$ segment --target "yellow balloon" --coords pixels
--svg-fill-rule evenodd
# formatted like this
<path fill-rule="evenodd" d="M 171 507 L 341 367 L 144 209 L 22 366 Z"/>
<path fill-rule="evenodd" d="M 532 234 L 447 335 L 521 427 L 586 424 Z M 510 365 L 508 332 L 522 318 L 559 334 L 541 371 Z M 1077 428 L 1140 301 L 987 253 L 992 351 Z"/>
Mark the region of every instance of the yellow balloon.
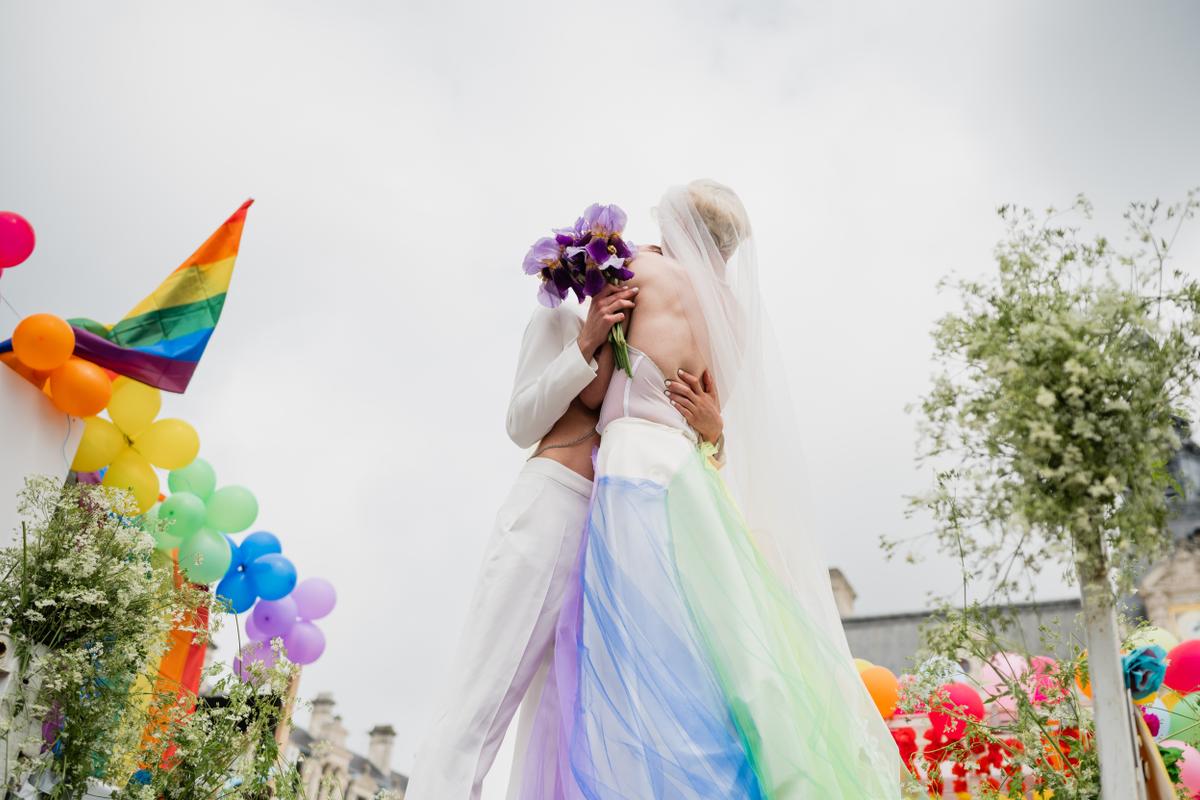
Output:
<path fill-rule="evenodd" d="M 144 456 L 157 467 L 169 470 L 181 469 L 191 463 L 198 454 L 200 445 L 198 435 L 194 428 L 185 421 L 177 419 L 161 419 L 154 422 L 133 440 L 133 448 Z"/>
<path fill-rule="evenodd" d="M 865 659 L 855 658 L 854 660 L 857 670 L 860 674 L 865 670 L 875 666 L 875 665 Z"/>
<path fill-rule="evenodd" d="M 132 439 L 139 435 L 149 427 L 161 409 L 161 392 L 157 389 L 123 376 L 113 381 L 113 392 L 107 408 L 110 417 L 120 430 Z"/>
<path fill-rule="evenodd" d="M 144 513 L 151 508 L 158 499 L 159 489 L 159 479 L 150 462 L 142 455 L 127 447 L 109 466 L 102 481 L 103 485 L 126 490 L 132 493 L 139 513 Z"/>
<path fill-rule="evenodd" d="M 127 443 L 125 438 L 114 424 L 108 420 L 98 417 L 90 417 L 84 420 L 84 432 L 70 469 L 81 472 L 92 472 L 100 469 L 109 464 L 122 452 Z"/>

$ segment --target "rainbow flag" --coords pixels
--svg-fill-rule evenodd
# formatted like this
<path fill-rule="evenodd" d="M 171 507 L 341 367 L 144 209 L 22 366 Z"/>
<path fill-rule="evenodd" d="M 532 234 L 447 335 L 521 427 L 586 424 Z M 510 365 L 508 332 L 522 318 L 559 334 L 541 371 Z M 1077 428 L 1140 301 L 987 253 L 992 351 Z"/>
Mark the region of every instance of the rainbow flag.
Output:
<path fill-rule="evenodd" d="M 75 354 L 104 368 L 166 391 L 181 393 L 185 391 L 222 312 L 238 251 L 246 214 L 253 200 L 248 200 L 181 265 L 169 275 L 157 289 L 139 303 L 116 324 L 110 327 L 83 317 L 68 320 L 76 332 Z M 12 349 L 10 341 L 0 343 L 0 355 Z"/>

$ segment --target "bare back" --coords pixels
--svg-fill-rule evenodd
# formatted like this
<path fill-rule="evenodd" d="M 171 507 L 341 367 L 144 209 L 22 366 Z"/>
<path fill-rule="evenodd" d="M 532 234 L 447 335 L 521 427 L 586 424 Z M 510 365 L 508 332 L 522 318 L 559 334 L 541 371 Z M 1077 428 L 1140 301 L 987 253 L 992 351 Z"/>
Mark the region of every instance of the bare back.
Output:
<path fill-rule="evenodd" d="M 626 332 L 629 344 L 644 353 L 669 377 L 673 377 L 680 368 L 699 376 L 707 367 L 699 342 L 688 320 L 687 308 L 695 306 L 696 302 L 690 280 L 681 264 L 648 248 L 642 250 L 629 267 L 636 275 L 629 283 L 640 288 L 637 306 Z"/>

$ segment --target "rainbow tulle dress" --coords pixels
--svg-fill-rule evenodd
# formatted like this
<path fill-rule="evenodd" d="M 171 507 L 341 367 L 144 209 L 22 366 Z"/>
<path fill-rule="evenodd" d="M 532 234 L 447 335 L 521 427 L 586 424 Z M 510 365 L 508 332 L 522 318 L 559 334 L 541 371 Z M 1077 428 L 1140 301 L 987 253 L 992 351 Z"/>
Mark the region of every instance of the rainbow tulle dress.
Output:
<path fill-rule="evenodd" d="M 900 762 L 892 744 L 879 745 L 881 720 L 847 712 L 846 687 L 866 693 L 847 654 L 812 622 L 758 552 L 720 475 L 663 393 L 663 376 L 645 355 L 631 349 L 634 378 L 617 373 L 606 397 L 592 509 L 557 630 L 555 660 L 548 675 L 524 762 L 520 797 L 524 800 L 628 800 L 724 798 L 891 800 L 900 797 Z"/>

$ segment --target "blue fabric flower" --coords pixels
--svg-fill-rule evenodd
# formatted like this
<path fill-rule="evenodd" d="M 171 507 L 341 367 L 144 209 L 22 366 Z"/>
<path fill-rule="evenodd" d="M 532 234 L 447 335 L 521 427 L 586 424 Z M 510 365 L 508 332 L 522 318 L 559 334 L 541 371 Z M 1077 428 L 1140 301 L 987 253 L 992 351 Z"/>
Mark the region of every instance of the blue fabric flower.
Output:
<path fill-rule="evenodd" d="M 1139 648 L 1124 656 L 1122 662 L 1125 685 L 1135 700 L 1144 699 L 1156 693 L 1162 685 L 1166 670 L 1166 651 L 1157 644 Z"/>

